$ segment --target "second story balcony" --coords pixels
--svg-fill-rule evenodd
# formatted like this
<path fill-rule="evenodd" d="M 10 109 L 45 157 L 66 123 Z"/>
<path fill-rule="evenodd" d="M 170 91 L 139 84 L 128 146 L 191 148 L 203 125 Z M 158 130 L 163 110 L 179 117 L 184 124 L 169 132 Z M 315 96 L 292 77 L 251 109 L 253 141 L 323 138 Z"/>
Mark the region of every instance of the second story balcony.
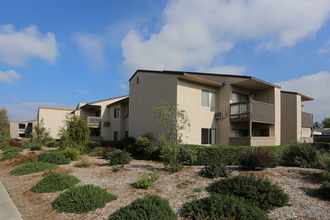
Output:
<path fill-rule="evenodd" d="M 101 125 L 101 119 L 102 121 L 101 117 L 92 116 L 88 116 L 87 119 L 87 123 L 89 127 L 94 128 L 99 128 Z"/>
<path fill-rule="evenodd" d="M 268 123 L 272 123 L 271 124 L 275 123 L 275 108 L 274 104 L 272 104 L 251 100 L 247 101 L 235 103 L 230 104 L 230 122 L 249 121 Z"/>
<path fill-rule="evenodd" d="M 301 125 L 302 127 L 311 128 L 313 127 L 313 114 L 312 114 L 305 112 L 301 112 Z"/>

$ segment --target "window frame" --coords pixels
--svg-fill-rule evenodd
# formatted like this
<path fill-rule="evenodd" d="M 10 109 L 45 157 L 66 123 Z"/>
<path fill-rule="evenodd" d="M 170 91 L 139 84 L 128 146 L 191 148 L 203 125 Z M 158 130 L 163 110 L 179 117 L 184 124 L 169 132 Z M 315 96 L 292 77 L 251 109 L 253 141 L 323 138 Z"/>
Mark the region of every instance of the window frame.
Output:
<path fill-rule="evenodd" d="M 217 136 L 216 132 L 216 128 L 201 128 L 201 144 L 204 145 L 216 145 Z"/>
<path fill-rule="evenodd" d="M 201 105 L 205 107 L 216 108 L 216 92 L 208 90 L 202 89 L 201 100 Z"/>

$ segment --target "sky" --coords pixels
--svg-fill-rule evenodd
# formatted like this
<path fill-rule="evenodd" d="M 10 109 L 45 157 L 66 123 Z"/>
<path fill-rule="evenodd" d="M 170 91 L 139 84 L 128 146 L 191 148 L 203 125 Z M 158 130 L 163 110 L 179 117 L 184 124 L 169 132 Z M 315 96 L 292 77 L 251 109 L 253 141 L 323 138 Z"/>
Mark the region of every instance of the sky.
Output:
<path fill-rule="evenodd" d="M 38 106 L 50 107 L 75 108 L 78 102 L 86 103 L 129 94 L 128 81 L 137 69 L 191 71 L 252 76 L 281 86 L 282 90 L 298 92 L 314 98 L 314 101 L 303 103 L 303 111 L 314 113 L 314 121 L 320 121 L 325 117 L 330 117 L 330 23 L 330 0 L 148 0 L 99 0 L 95 1 L 79 0 L 59 0 L 55 1 L 35 0 L 0 0 L 0 108 L 6 107 L 9 119 L 18 121 L 36 119 Z"/>

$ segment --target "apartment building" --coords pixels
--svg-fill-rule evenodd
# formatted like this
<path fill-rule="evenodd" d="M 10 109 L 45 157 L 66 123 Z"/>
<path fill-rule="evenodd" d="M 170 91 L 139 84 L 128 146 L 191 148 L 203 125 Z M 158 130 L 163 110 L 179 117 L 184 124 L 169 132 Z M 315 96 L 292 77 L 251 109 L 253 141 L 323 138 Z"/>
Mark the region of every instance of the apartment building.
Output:
<path fill-rule="evenodd" d="M 30 121 L 10 121 L 10 134 L 11 138 L 29 138 L 33 128 L 37 123 L 37 119 L 34 119 Z"/>
<path fill-rule="evenodd" d="M 38 114 L 37 116 L 38 124 L 40 124 L 42 120 L 44 126 L 50 133 L 50 137 L 57 139 L 59 138 L 59 133 L 60 129 L 64 126 L 64 122 L 66 118 L 66 115 L 70 114 L 74 109 L 63 108 L 43 107 L 39 107 L 38 110 Z"/>
<path fill-rule="evenodd" d="M 313 122 L 313 115 L 309 113 L 302 111 L 302 103 L 307 101 L 311 101 L 314 99 L 308 96 L 298 93 L 285 91 L 281 91 L 281 135 L 282 139 L 281 144 L 289 144 L 297 141 L 300 142 L 313 142 L 312 132 Z"/>
<path fill-rule="evenodd" d="M 128 136 L 128 96 L 122 96 L 120 97 L 112 98 L 93 102 L 89 103 L 78 103 L 76 108 L 72 113 L 79 116 L 87 117 L 87 123 L 91 129 L 90 140 L 118 140 L 123 137 Z"/>
<path fill-rule="evenodd" d="M 161 100 L 165 100 L 172 105 L 178 105 L 181 109 L 185 110 L 190 120 L 191 125 L 189 130 L 184 132 L 183 138 L 183 142 L 191 144 L 222 145 L 241 145 L 256 146 L 279 145 L 287 142 L 286 134 L 283 130 L 282 121 L 286 121 L 286 114 L 281 115 L 282 111 L 286 111 L 286 106 L 282 107 L 282 94 L 279 86 L 248 76 L 243 76 L 220 74 L 212 74 L 189 72 L 137 70 L 133 76 L 129 79 L 129 134 L 136 138 L 146 133 L 152 133 L 156 139 L 161 135 L 162 129 L 159 124 L 158 118 L 154 112 L 154 108 L 161 105 Z M 311 126 L 309 122 L 302 127 L 300 118 L 296 123 L 297 132 L 301 131 L 305 134 L 296 136 L 297 141 L 307 140 L 308 133 L 307 131 Z M 301 107 L 298 99 L 295 110 L 298 118 L 301 115 L 305 116 L 305 113 L 300 113 Z M 307 96 L 299 94 L 296 98 L 302 97 L 302 101 L 307 101 Z M 282 139 L 282 134 L 286 139 Z"/>

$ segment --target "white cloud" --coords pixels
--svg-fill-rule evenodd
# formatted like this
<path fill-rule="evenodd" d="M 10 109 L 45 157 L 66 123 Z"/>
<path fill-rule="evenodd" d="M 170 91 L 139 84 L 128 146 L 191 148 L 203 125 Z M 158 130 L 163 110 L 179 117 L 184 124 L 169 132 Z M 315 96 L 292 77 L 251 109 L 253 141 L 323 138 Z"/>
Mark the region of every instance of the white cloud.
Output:
<path fill-rule="evenodd" d="M 0 71 L 0 82 L 2 82 L 10 84 L 17 84 L 17 79 L 18 81 L 21 77 L 21 75 L 13 70 L 9 70 L 7 71 Z"/>
<path fill-rule="evenodd" d="M 105 56 L 104 49 L 105 45 L 104 41 L 102 37 L 96 35 L 84 34 L 76 34 L 74 37 L 75 42 L 78 44 L 80 50 L 83 54 L 89 63 L 90 66 L 95 69 L 103 69 L 108 66 L 108 62 Z"/>
<path fill-rule="evenodd" d="M 49 102 L 43 103 L 37 103 L 23 102 L 25 103 L 11 104 L 4 104 L 4 107 L 7 109 L 8 113 L 9 119 L 15 121 L 26 121 L 31 120 L 35 118 L 37 118 L 38 108 L 39 107 L 50 107 L 67 108 L 67 107 L 66 105 L 58 103 L 53 103 Z M 68 107 L 68 108 L 72 108 L 70 107 Z"/>
<path fill-rule="evenodd" d="M 235 0 L 231 1 L 225 0 L 173 0 L 168 3 L 163 13 L 164 21 L 158 32 L 148 35 L 136 30 L 131 30 L 122 41 L 122 49 L 125 60 L 123 64 L 126 72 L 131 74 L 137 69 L 200 69 L 201 67 L 212 68 L 214 59 L 233 49 L 236 43 L 243 41 L 259 42 L 255 48 L 259 50 L 278 50 L 284 47 L 291 47 L 306 38 L 314 35 L 327 20 L 330 9 L 330 0 L 322 0 L 315 1 L 307 0 L 292 0 L 288 1 L 270 0 Z"/>
<path fill-rule="evenodd" d="M 120 89 L 127 90 L 129 89 L 127 85 L 125 84 L 120 84 L 119 87 Z"/>
<path fill-rule="evenodd" d="M 281 86 L 283 90 L 298 92 L 311 97 L 315 100 L 302 103 L 305 107 L 304 108 L 307 112 L 311 112 L 317 116 L 324 115 L 328 115 L 329 118 L 330 110 L 330 102 L 329 95 L 327 91 L 329 91 L 330 73 L 325 71 L 326 72 L 320 72 L 315 74 L 304 76 L 300 78 L 276 83 Z"/>
<path fill-rule="evenodd" d="M 91 93 L 90 92 L 86 90 L 84 90 L 76 89 L 77 94 L 78 93 L 87 95 Z"/>
<path fill-rule="evenodd" d="M 56 58 L 59 54 L 57 47 L 56 39 L 54 34 L 49 32 L 44 35 L 39 32 L 36 26 L 30 26 L 19 31 L 16 31 L 13 25 L 0 25 L 0 61 L 6 64 L 13 65 L 22 65 L 26 64 L 29 59 L 36 57 L 44 60 L 50 63 L 55 63 Z"/>

